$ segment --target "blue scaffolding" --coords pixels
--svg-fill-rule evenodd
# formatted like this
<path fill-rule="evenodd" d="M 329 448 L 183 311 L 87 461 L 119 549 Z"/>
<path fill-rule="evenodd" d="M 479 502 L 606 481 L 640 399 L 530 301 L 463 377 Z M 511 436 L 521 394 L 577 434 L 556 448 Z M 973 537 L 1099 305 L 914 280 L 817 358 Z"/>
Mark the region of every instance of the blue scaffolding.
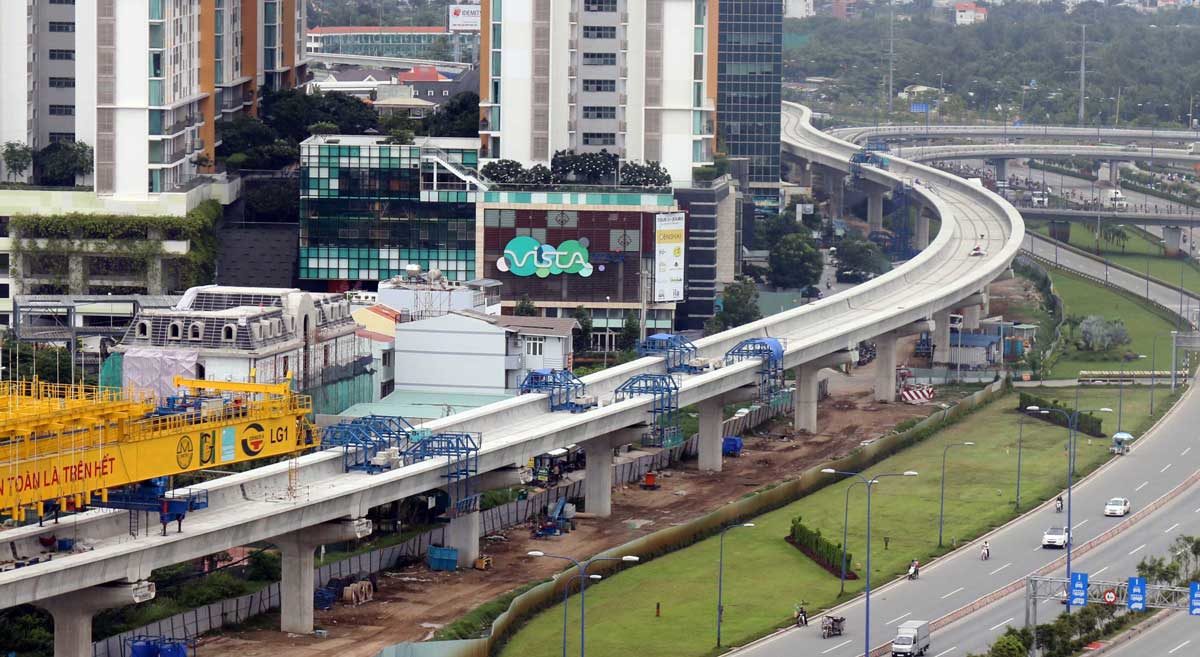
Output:
<path fill-rule="evenodd" d="M 670 448 L 681 444 L 683 439 L 678 416 L 679 389 L 677 383 L 669 374 L 638 374 L 623 382 L 615 391 L 615 398 L 617 402 L 639 395 L 652 395 L 653 399 L 650 411 L 651 417 L 650 430 L 642 435 L 643 446 Z"/>
<path fill-rule="evenodd" d="M 474 493 L 471 477 L 479 473 L 479 451 L 481 443 L 480 433 L 456 432 L 449 432 L 425 436 L 413 442 L 404 453 L 404 461 L 407 465 L 430 459 L 445 457 L 446 463 L 443 477 L 446 482 L 446 490 L 452 501 L 450 515 L 469 513 L 478 510 L 478 495 Z"/>
<path fill-rule="evenodd" d="M 168 477 L 158 477 L 109 491 L 106 500 L 93 501 L 91 506 L 105 508 L 128 510 L 129 532 L 131 536 L 137 536 L 139 532 L 139 523 L 142 513 L 158 513 L 163 535 L 167 535 L 167 526 L 172 521 L 177 522 L 177 531 L 181 532 L 182 522 L 188 512 L 201 510 L 208 507 L 208 491 L 201 489 L 170 490 L 170 481 Z"/>
<path fill-rule="evenodd" d="M 703 371 L 703 367 L 694 363 L 698 353 L 698 349 L 691 341 L 680 335 L 665 333 L 658 333 L 649 336 L 637 346 L 638 356 L 660 356 L 664 358 L 668 373 L 680 373 L 695 374 Z"/>
<path fill-rule="evenodd" d="M 751 359 L 760 359 L 761 365 L 757 372 L 759 376 L 758 387 L 758 398 L 765 403 L 770 403 L 774 393 L 783 388 L 784 384 L 783 358 L 784 352 L 784 343 L 779 338 L 750 338 L 738 343 L 726 353 L 726 363 L 733 363 Z"/>
<path fill-rule="evenodd" d="M 370 415 L 347 420 L 325 428 L 322 435 L 322 444 L 327 447 L 342 447 L 344 468 L 347 472 L 360 470 L 373 474 L 390 468 L 390 466 L 375 458 L 379 453 L 394 447 L 398 453 L 404 451 L 412 440 L 419 440 L 430 432 L 425 429 L 415 429 L 404 417 Z"/>
<path fill-rule="evenodd" d="M 596 401 L 585 396 L 586 385 L 572 372 L 564 369 L 536 369 L 530 371 L 520 385 L 520 393 L 547 393 L 551 412 L 566 410 L 573 413 L 582 412 L 597 405 Z"/>

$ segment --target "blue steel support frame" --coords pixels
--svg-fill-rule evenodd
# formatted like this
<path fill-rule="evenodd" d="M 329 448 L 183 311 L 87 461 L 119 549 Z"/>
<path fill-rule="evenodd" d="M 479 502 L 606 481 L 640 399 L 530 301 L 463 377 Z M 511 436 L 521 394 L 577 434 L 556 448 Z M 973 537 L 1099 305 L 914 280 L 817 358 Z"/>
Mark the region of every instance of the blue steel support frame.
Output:
<path fill-rule="evenodd" d="M 371 415 L 352 419 L 325 428 L 322 437 L 322 444 L 328 447 L 343 447 L 343 464 L 346 471 L 361 470 L 374 473 L 382 469 L 371 465 L 371 459 L 382 450 L 392 447 L 406 448 L 409 442 L 415 439 L 419 440 L 427 431 L 417 430 L 404 417 Z"/>
<path fill-rule="evenodd" d="M 732 363 L 750 359 L 760 359 L 761 365 L 757 372 L 759 376 L 758 388 L 760 401 L 770 403 L 774 394 L 783 387 L 784 381 L 783 358 L 784 344 L 779 338 L 751 338 L 742 341 L 729 350 L 726 354 L 726 363 Z"/>
<path fill-rule="evenodd" d="M 652 395 L 653 399 L 650 412 L 651 416 L 651 428 L 642 438 L 643 445 L 657 447 L 672 447 L 682 443 L 682 434 L 679 426 L 678 405 L 679 386 L 669 374 L 640 374 L 632 377 L 620 385 L 615 391 L 615 401 L 621 401 L 637 395 Z"/>
<path fill-rule="evenodd" d="M 571 412 L 581 412 L 592 406 L 583 404 L 578 399 L 585 393 L 586 385 L 572 372 L 565 369 L 539 369 L 530 371 L 520 385 L 520 394 L 535 393 L 544 393 L 548 395 L 550 411 L 567 410 Z"/>
<path fill-rule="evenodd" d="M 451 432 L 429 435 L 411 444 L 404 454 L 404 461 L 406 465 L 433 458 L 446 457 L 446 469 L 444 475 L 447 491 L 452 502 L 452 515 L 469 513 L 478 510 L 478 497 L 473 490 L 472 477 L 479 473 L 479 451 L 481 443 L 481 433 Z"/>
<path fill-rule="evenodd" d="M 637 350 L 639 356 L 660 356 L 664 358 L 668 373 L 697 373 L 697 369 L 690 364 L 699 351 L 692 342 L 683 336 L 675 334 L 656 334 L 650 336 L 638 345 Z"/>

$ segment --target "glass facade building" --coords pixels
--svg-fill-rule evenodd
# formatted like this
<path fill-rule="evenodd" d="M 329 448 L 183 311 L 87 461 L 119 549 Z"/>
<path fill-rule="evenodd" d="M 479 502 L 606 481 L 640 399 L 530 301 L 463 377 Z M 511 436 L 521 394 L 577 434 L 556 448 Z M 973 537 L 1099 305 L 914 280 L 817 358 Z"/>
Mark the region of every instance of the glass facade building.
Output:
<path fill-rule="evenodd" d="M 778 184 L 781 175 L 780 146 L 783 2 L 779 0 L 719 0 L 718 78 L 717 111 L 720 140 L 729 157 L 750 159 L 749 179 L 752 186 L 756 183 Z"/>
<path fill-rule="evenodd" d="M 309 30 L 307 49 L 309 53 L 339 54 L 384 57 L 424 59 L 470 63 L 477 61 L 479 44 L 479 32 L 448 32 L 439 27 L 365 27 L 355 28 L 337 27 L 323 28 L 319 27 Z"/>
<path fill-rule="evenodd" d="M 408 264 L 419 264 L 423 270 L 438 269 L 449 279 L 463 281 L 475 278 L 475 187 L 463 175 L 476 166 L 478 154 L 474 148 L 440 148 L 429 145 L 387 145 L 378 137 L 314 137 L 301 144 L 301 218 L 299 278 L 325 290 L 344 290 L 401 275 Z M 474 140 L 450 140 L 475 144 Z"/>

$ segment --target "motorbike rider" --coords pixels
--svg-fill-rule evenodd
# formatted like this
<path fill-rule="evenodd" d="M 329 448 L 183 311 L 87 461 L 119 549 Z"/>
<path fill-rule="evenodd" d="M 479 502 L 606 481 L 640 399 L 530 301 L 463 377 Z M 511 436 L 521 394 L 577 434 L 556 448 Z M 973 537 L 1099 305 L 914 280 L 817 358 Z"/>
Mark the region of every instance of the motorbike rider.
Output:
<path fill-rule="evenodd" d="M 1061 512 L 1063 508 L 1063 500 L 1061 495 L 1059 495 L 1056 500 L 1055 504 L 1056 512 Z"/>
<path fill-rule="evenodd" d="M 797 606 L 796 613 L 797 625 L 806 627 L 808 624 L 808 618 L 806 610 L 803 606 Z"/>
<path fill-rule="evenodd" d="M 908 575 L 909 579 L 915 579 L 919 577 L 919 561 L 915 559 L 911 561 L 909 568 L 909 573 Z"/>
<path fill-rule="evenodd" d="M 987 561 L 990 557 L 990 546 L 989 541 L 985 540 L 982 546 L 982 559 Z"/>

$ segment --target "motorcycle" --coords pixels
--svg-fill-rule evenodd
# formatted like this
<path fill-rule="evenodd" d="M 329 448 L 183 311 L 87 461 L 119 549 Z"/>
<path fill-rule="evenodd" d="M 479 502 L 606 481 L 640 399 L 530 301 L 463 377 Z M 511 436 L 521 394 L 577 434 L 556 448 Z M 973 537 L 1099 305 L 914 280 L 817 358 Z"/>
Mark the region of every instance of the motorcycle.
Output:
<path fill-rule="evenodd" d="M 1055 504 L 1056 513 L 1061 513 L 1063 510 L 1063 503 L 1061 499 L 1057 500 Z"/>
<path fill-rule="evenodd" d="M 907 579 L 911 580 L 915 580 L 919 578 L 919 568 L 914 565 L 910 565 L 907 574 Z"/>
<path fill-rule="evenodd" d="M 990 547 L 983 547 L 981 550 L 981 560 L 986 561 L 990 559 Z"/>

